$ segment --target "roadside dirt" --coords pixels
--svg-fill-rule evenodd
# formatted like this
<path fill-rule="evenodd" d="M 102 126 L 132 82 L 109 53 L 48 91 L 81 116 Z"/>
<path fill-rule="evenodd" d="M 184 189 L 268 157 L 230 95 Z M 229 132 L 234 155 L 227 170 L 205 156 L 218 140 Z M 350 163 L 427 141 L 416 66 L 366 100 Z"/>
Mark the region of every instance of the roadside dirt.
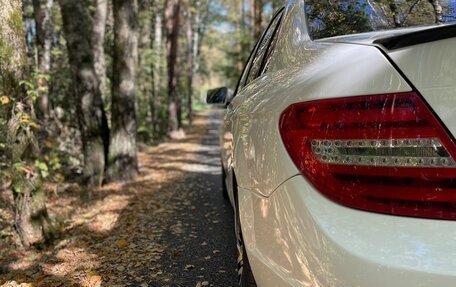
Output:
<path fill-rule="evenodd" d="M 217 128 L 220 123 L 220 113 L 215 110 L 198 115 L 193 129 L 187 131 L 187 139 L 165 143 L 155 147 L 142 147 L 139 156 L 141 176 L 133 182 L 122 185 L 108 185 L 91 192 L 91 196 L 80 196 L 87 193 L 72 187 L 50 192 L 48 208 L 52 217 L 60 226 L 61 234 L 54 244 L 46 249 L 29 251 L 18 248 L 17 239 L 11 229 L 4 229 L 0 234 L 0 286 L 204 286 L 236 286 L 236 252 L 231 209 L 223 199 L 220 188 L 219 147 L 217 137 Z M 12 221 L 12 211 L 4 199 L 0 204 L 0 228 Z"/>

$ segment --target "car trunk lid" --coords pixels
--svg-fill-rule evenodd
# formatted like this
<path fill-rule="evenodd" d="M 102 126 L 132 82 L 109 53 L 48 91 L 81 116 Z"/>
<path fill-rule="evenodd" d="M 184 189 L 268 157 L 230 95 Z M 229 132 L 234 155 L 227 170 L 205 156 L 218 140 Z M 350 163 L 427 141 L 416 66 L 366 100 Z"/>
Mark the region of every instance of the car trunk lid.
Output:
<path fill-rule="evenodd" d="M 322 41 L 376 46 L 381 49 L 384 53 L 411 84 L 421 93 L 428 103 L 447 127 L 455 138 L 456 134 L 456 24 L 448 25 L 432 26 L 375 32 L 337 37 L 319 40 Z"/>

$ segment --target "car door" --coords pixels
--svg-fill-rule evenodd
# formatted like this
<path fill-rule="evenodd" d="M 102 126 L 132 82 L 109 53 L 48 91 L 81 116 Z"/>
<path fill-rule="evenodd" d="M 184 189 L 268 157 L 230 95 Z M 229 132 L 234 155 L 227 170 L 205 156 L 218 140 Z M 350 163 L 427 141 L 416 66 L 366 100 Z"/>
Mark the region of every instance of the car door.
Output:
<path fill-rule="evenodd" d="M 256 44 L 244 69 L 233 96 L 233 99 L 242 94 L 245 89 L 266 70 L 273 51 L 274 45 L 277 39 L 277 34 L 284 12 L 284 8 L 278 10 L 272 19 L 266 30 Z M 228 102 L 224 121 L 224 125 L 222 131 L 222 160 L 226 174 L 226 179 L 225 177 L 229 197 L 232 204 L 234 203 L 233 189 L 234 175 L 233 155 L 235 146 L 235 139 L 233 139 L 233 127 L 239 126 L 239 122 L 236 119 L 236 110 L 242 103 L 242 101 L 237 100 Z"/>

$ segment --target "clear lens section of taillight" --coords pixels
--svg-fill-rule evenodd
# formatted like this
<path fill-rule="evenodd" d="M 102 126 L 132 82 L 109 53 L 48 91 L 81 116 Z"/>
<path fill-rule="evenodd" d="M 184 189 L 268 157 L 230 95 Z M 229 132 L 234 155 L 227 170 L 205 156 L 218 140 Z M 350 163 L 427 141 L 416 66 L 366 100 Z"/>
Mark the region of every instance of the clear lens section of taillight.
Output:
<path fill-rule="evenodd" d="M 451 137 L 419 96 L 415 93 L 392 94 L 343 98 L 300 103 L 292 105 L 283 112 L 280 122 L 280 131 L 285 146 L 293 161 L 305 177 L 322 193 L 336 202 L 354 208 L 370 211 L 409 216 L 449 219 L 456 219 L 456 146 Z"/>
<path fill-rule="evenodd" d="M 311 140 L 312 151 L 319 161 L 324 163 L 331 164 L 351 165 L 397 167 L 455 167 L 455 162 L 442 144 L 438 138 L 426 139 L 364 140 L 360 139 L 344 140 Z"/>

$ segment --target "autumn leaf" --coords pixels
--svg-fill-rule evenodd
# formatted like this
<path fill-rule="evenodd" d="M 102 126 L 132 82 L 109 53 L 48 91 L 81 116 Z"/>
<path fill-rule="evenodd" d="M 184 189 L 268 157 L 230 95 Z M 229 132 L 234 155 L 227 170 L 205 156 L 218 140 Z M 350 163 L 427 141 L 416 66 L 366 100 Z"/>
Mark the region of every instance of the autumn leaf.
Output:
<path fill-rule="evenodd" d="M 30 122 L 29 125 L 29 126 L 36 129 L 40 128 L 40 126 L 34 122 Z"/>
<path fill-rule="evenodd" d="M 4 96 L 0 97 L 0 102 L 2 105 L 6 105 L 9 104 L 10 100 L 8 96 Z"/>
<path fill-rule="evenodd" d="M 128 244 L 128 243 L 125 239 L 122 239 L 118 240 L 117 244 L 119 248 L 125 248 Z"/>
<path fill-rule="evenodd" d="M 54 177 L 55 177 L 55 180 L 59 181 L 57 182 L 62 182 L 65 178 L 65 176 L 60 173 L 56 173 Z"/>
<path fill-rule="evenodd" d="M 185 266 L 185 270 L 189 270 L 195 268 L 195 266 L 190 264 L 188 264 Z"/>
<path fill-rule="evenodd" d="M 30 116 L 26 114 L 23 114 L 20 119 L 20 123 L 22 124 L 26 124 L 30 122 Z"/>

